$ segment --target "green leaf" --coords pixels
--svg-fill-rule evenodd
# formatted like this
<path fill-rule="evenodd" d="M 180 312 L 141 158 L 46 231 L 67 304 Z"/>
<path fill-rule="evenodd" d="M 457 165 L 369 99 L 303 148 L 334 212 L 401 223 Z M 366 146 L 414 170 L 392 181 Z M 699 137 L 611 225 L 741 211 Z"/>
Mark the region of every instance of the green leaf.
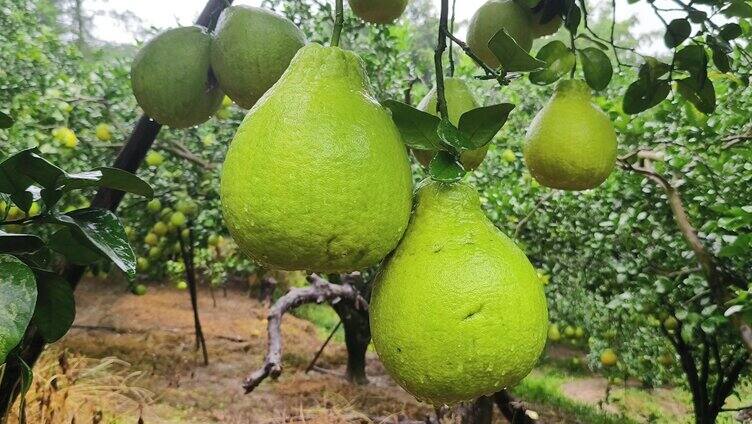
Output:
<path fill-rule="evenodd" d="M 520 47 L 512 37 L 508 35 L 504 29 L 502 29 L 494 35 L 489 42 L 488 46 L 493 54 L 497 57 L 503 69 L 507 72 L 528 72 L 542 69 L 546 66 L 545 62 L 536 59 L 529 55 L 525 50 Z"/>
<path fill-rule="evenodd" d="M 457 160 L 455 155 L 445 151 L 439 151 L 432 160 L 429 165 L 429 173 L 433 180 L 444 182 L 452 182 L 459 181 L 466 173 L 461 164 Z"/>
<path fill-rule="evenodd" d="M 690 11 L 689 10 L 688 16 L 690 20 L 694 23 L 702 23 L 707 20 L 708 16 L 706 12 L 697 10 L 698 9 L 694 9 Z"/>
<path fill-rule="evenodd" d="M 26 402 L 25 397 L 31 386 L 33 379 L 33 374 L 32 370 L 26 362 L 19 356 L 16 357 L 21 373 L 21 385 L 18 397 L 19 397 L 19 424 L 26 424 L 26 414 L 25 410 L 26 406 Z"/>
<path fill-rule="evenodd" d="M 638 73 L 640 79 L 647 81 L 650 85 L 654 84 L 663 76 L 669 73 L 671 67 L 667 64 L 659 61 L 652 57 L 645 57 L 645 63 L 640 68 Z"/>
<path fill-rule="evenodd" d="M 668 24 L 666 32 L 664 35 L 664 41 L 667 47 L 672 48 L 676 47 L 683 43 L 688 38 L 691 33 L 691 26 L 688 20 L 683 18 L 681 19 L 674 19 Z"/>
<path fill-rule="evenodd" d="M 725 16 L 730 18 L 733 17 L 748 18 L 752 17 L 752 8 L 749 4 L 742 0 L 736 0 L 732 1 L 730 5 L 721 11 Z"/>
<path fill-rule="evenodd" d="M 716 102 L 716 97 L 713 83 L 708 79 L 705 80 L 703 84 L 699 84 L 692 78 L 688 78 L 677 81 L 677 90 L 681 96 L 694 105 L 700 111 L 704 113 L 709 114 L 715 110 Z"/>
<path fill-rule="evenodd" d="M 7 255 L 0 255 L 0 364 L 5 363 L 7 356 L 12 349 L 16 347 L 21 340 L 32 317 L 37 296 L 37 290 L 33 272 L 28 266 L 13 256 Z"/>
<path fill-rule="evenodd" d="M 713 62 L 717 69 L 721 72 L 726 73 L 731 71 L 731 59 L 729 55 L 721 48 L 716 46 L 711 46 L 711 49 Z"/>
<path fill-rule="evenodd" d="M 87 243 L 91 249 L 99 252 L 109 259 L 131 279 L 135 277 L 136 258 L 134 252 L 129 244 L 122 225 L 118 219 L 112 212 L 102 209 L 85 209 L 75 211 L 62 215 L 55 215 L 54 219 L 59 223 L 67 226 L 78 239 Z"/>
<path fill-rule="evenodd" d="M 404 103 L 393 100 L 387 100 L 382 104 L 391 111 L 393 120 L 398 128 L 404 143 L 411 148 L 421 150 L 436 150 L 441 148 L 441 141 L 438 136 L 437 131 L 440 120 L 438 117 L 426 112 L 417 109 Z"/>
<path fill-rule="evenodd" d="M 439 124 L 437 131 L 438 136 L 446 146 L 451 147 L 449 150 L 453 149 L 457 151 L 463 150 L 467 150 L 471 148 L 466 136 L 447 119 L 442 119 Z M 444 150 L 448 150 L 445 147 Z"/>
<path fill-rule="evenodd" d="M 657 105 L 667 97 L 671 90 L 669 82 L 664 80 L 659 80 L 652 84 L 645 79 L 640 79 L 630 84 L 624 95 L 622 108 L 625 113 L 630 114 L 636 114 L 644 111 Z"/>
<path fill-rule="evenodd" d="M 52 234 L 49 239 L 49 247 L 54 251 L 64 255 L 69 262 L 79 265 L 89 265 L 104 259 L 99 253 L 89 248 L 87 240 L 81 240 L 77 237 L 66 227 Z"/>
<path fill-rule="evenodd" d="M 580 8 L 576 6 L 574 0 L 569 0 L 569 6 L 566 13 L 564 17 L 564 26 L 570 33 L 575 34 L 577 33 L 581 20 L 582 14 Z"/>
<path fill-rule="evenodd" d="M 28 234 L 18 234 L 8 233 L 0 230 L 0 252 L 7 253 L 30 253 L 36 251 L 44 246 L 44 241 L 40 238 L 34 235 Z"/>
<path fill-rule="evenodd" d="M 42 270 L 35 270 L 38 293 L 34 314 L 32 319 L 44 339 L 48 344 L 57 341 L 67 333 L 73 323 L 76 311 L 73 290 L 66 280 L 57 274 Z"/>
<path fill-rule="evenodd" d="M 546 68 L 539 71 L 530 73 L 529 78 L 532 83 L 539 85 L 547 85 L 555 82 L 565 75 L 570 72 L 576 61 L 575 55 L 562 41 L 554 40 L 541 47 L 536 55 L 536 58 L 546 63 Z"/>
<path fill-rule="evenodd" d="M 460 118 L 459 123 L 459 129 L 466 137 L 469 142 L 470 150 L 476 149 L 487 145 L 505 124 L 510 113 L 515 107 L 513 104 L 504 103 L 477 108 L 464 113 Z"/>
<path fill-rule="evenodd" d="M 690 45 L 678 51 L 675 55 L 676 68 L 687 71 L 694 80 L 699 84 L 703 83 L 707 78 L 708 57 L 704 47 L 699 45 Z"/>
<path fill-rule="evenodd" d="M 611 62 L 607 55 L 603 51 L 593 47 L 589 47 L 579 51 L 579 55 L 581 60 L 585 79 L 589 86 L 595 90 L 601 90 L 607 87 L 613 76 L 613 70 Z"/>
<path fill-rule="evenodd" d="M 602 50 L 607 51 L 610 49 L 608 45 L 586 34 L 581 33 L 577 35 L 576 39 L 584 39 L 594 44 L 599 48 Z"/>
<path fill-rule="evenodd" d="M 736 23 L 729 23 L 722 26 L 718 34 L 721 38 L 727 41 L 731 41 L 741 36 L 743 33 L 742 29 L 740 25 Z"/>
<path fill-rule="evenodd" d="M 8 115 L 2 112 L 0 112 L 0 129 L 5 129 L 10 128 L 13 124 L 14 122 L 12 118 Z"/>
<path fill-rule="evenodd" d="M 58 190 L 67 191 L 92 187 L 105 187 L 135 194 L 150 198 L 153 197 L 153 190 L 150 185 L 140 178 L 129 172 L 115 168 L 105 167 L 101 167 L 91 171 L 73 174 L 62 174 L 58 180 L 56 188 Z"/>
<path fill-rule="evenodd" d="M 22 192 L 29 188 L 35 182 L 45 188 L 54 188 L 57 180 L 64 172 L 59 168 L 40 156 L 39 151 L 35 148 L 21 151 L 9 157 L 0 163 L 0 192 L 11 194 Z"/>

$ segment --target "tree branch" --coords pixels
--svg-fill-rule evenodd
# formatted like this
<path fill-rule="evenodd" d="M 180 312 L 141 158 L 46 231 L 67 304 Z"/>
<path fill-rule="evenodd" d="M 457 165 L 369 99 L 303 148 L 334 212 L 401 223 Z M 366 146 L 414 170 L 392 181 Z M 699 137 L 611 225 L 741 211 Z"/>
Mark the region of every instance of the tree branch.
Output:
<path fill-rule="evenodd" d="M 644 166 L 636 166 L 621 158 L 617 162 L 622 169 L 641 174 L 661 187 L 665 193 L 675 221 L 683 237 L 694 253 L 697 260 L 704 272 L 715 303 L 722 309 L 728 294 L 728 280 L 718 265 L 715 257 L 706 249 L 689 219 L 678 188 L 674 187 L 666 178 L 654 171 L 648 159 L 642 159 Z M 746 348 L 752 353 L 752 328 L 735 314 L 731 319 L 732 324 L 736 327 Z M 641 153 L 637 152 L 638 158 Z"/>
<path fill-rule="evenodd" d="M 205 160 L 196 155 L 181 143 L 175 141 L 170 145 L 162 146 L 163 149 L 168 151 L 182 158 L 192 162 L 198 165 L 204 169 L 208 171 L 216 169 L 216 165 Z"/>
<path fill-rule="evenodd" d="M 322 303 L 326 301 L 333 304 L 343 301 L 353 302 L 356 308 L 368 308 L 368 304 L 356 289 L 345 280 L 342 284 L 333 284 L 315 274 L 311 274 L 308 278 L 310 286 L 292 289 L 286 294 L 277 300 L 270 310 L 268 316 L 268 351 L 263 366 L 249 375 L 242 384 L 246 393 L 250 393 L 262 382 L 269 377 L 273 379 L 278 378 L 282 371 L 282 344 L 281 325 L 283 314 L 306 303 Z"/>

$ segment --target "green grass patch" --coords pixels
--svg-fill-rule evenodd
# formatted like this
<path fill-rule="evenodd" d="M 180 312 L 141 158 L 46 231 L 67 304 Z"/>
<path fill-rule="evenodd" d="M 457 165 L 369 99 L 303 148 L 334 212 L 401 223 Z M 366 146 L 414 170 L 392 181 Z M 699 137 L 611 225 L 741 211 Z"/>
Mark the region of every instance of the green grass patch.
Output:
<path fill-rule="evenodd" d="M 527 377 L 518 385 L 511 390 L 513 394 L 525 401 L 541 405 L 565 414 L 576 417 L 578 422 L 594 424 L 631 424 L 636 422 L 626 417 L 612 414 L 598 410 L 594 407 L 576 402 L 565 397 L 560 391 L 560 387 L 568 378 L 554 369 L 546 369 L 542 375 L 531 375 Z"/>
<path fill-rule="evenodd" d="M 309 321 L 315 325 L 319 331 L 320 337 L 324 338 L 328 337 L 331 332 L 340 321 L 339 317 L 333 309 L 329 305 L 325 304 L 320 305 L 316 304 L 305 304 L 292 311 L 292 314 L 297 317 Z M 344 328 L 341 326 L 335 335 L 334 340 L 344 343 Z"/>

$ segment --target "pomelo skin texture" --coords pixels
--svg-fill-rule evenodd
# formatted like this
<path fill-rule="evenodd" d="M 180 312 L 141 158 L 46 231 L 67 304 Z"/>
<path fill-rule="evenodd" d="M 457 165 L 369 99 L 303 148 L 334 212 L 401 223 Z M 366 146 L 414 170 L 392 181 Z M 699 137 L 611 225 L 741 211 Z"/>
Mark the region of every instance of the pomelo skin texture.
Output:
<path fill-rule="evenodd" d="M 391 23 L 401 16 L 407 7 L 408 0 L 348 0 L 351 8 L 356 16 L 367 22 L 378 24 L 387 24 Z"/>
<path fill-rule="evenodd" d="M 515 40 L 520 47 L 529 52 L 532 46 L 534 36 L 531 30 L 532 25 L 530 12 L 512 0 L 489 0 L 478 9 L 471 19 L 468 27 L 467 38 L 467 44 L 480 59 L 489 66 L 494 68 L 499 67 L 500 63 L 488 46 L 490 40 L 502 28 Z"/>
<path fill-rule="evenodd" d="M 400 135 L 390 116 L 371 94 L 362 61 L 356 54 L 338 48 L 309 44 L 300 50 L 283 76 L 254 106 L 239 127 L 225 160 L 221 181 L 221 203 L 229 231 L 243 251 L 262 265 L 283 270 L 305 270 L 330 273 L 357 270 L 378 264 L 397 244 L 405 231 L 411 211 L 412 180 L 408 156 Z"/>
<path fill-rule="evenodd" d="M 450 122 L 454 125 L 458 127 L 460 118 L 463 114 L 480 106 L 474 97 L 470 89 L 463 80 L 456 78 L 445 78 L 445 96 L 447 100 L 447 108 Z M 488 149 L 488 145 L 478 149 L 462 152 L 460 156 L 460 161 L 464 168 L 468 171 L 474 170 L 481 164 L 485 157 Z M 419 109 L 432 114 L 438 116 L 437 105 L 437 95 L 436 90 L 434 87 L 422 100 L 418 106 Z M 436 152 L 423 150 L 413 150 L 413 154 L 419 162 L 425 167 L 429 165 Z"/>
<path fill-rule="evenodd" d="M 424 181 L 416 194 L 417 203 L 405 236 L 375 280 L 370 307 L 370 322 L 374 345 L 382 363 L 400 385 L 419 399 L 437 405 L 470 400 L 515 385 L 531 371 L 544 347 L 548 329 L 547 307 L 542 284 L 533 267 L 523 252 L 491 223 L 482 212 L 478 194 L 472 187 L 461 183 L 449 185 Z"/>
<path fill-rule="evenodd" d="M 131 70 L 131 79 L 133 91 L 138 103 L 147 115 L 162 124 L 175 128 L 186 128 L 205 122 L 218 110 L 224 96 L 210 72 L 210 52 L 211 36 L 202 27 L 192 26 L 172 29 L 162 33 L 143 46 L 134 59 Z"/>
<path fill-rule="evenodd" d="M 559 83 L 552 98 L 535 117 L 528 128 L 524 149 L 525 162 L 531 174 L 541 185 L 552 188 L 568 190 L 585 190 L 599 186 L 611 173 L 615 165 L 617 149 L 617 138 L 612 122 L 602 110 L 592 103 L 590 90 L 584 81 L 566 80 Z"/>
<path fill-rule="evenodd" d="M 248 6 L 232 6 L 223 11 L 214 34 L 211 51 L 211 65 L 222 89 L 236 104 L 249 110 L 258 100 L 282 75 L 297 52 L 305 43 L 305 34 L 289 20 L 270 11 L 260 8 Z"/>

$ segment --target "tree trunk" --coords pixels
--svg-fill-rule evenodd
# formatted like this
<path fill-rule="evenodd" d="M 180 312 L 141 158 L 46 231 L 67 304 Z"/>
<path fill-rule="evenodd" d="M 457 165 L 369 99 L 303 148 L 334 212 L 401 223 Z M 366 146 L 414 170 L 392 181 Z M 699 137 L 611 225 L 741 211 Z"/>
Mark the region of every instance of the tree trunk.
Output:
<path fill-rule="evenodd" d="M 482 396 L 471 403 L 461 405 L 455 409 L 455 417 L 459 419 L 459 424 L 491 424 L 493 416 L 493 402 L 491 398 L 486 396 Z"/>
<path fill-rule="evenodd" d="M 338 302 L 332 306 L 341 319 L 344 326 L 345 334 L 345 341 L 348 353 L 346 377 L 350 381 L 355 384 L 367 384 L 368 380 L 365 372 L 366 360 L 366 352 L 371 339 L 368 310 L 364 310 L 356 309 L 352 303 L 346 302 Z"/>
<path fill-rule="evenodd" d="M 75 0 L 74 9 L 75 7 L 74 13 L 76 22 L 75 23 L 77 35 L 77 40 L 79 47 L 82 51 L 86 49 L 86 24 L 83 9 L 83 0 Z"/>

